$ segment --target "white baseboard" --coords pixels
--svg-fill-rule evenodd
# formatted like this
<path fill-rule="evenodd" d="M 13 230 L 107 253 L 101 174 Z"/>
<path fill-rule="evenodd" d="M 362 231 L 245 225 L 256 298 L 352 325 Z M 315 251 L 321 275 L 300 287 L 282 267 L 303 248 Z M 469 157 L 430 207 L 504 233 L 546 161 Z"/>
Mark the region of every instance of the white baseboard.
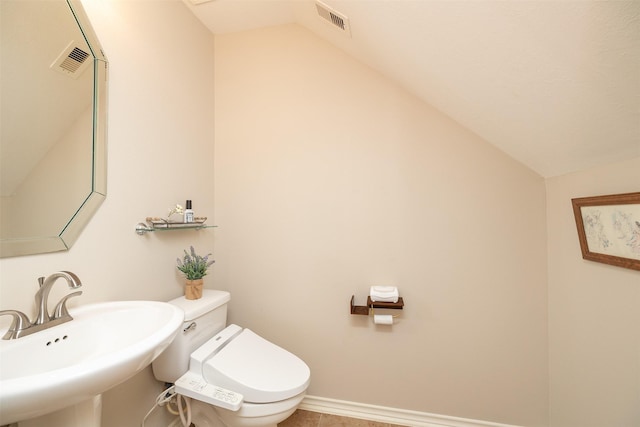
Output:
<path fill-rule="evenodd" d="M 518 426 L 435 414 L 353 402 L 320 397 L 307 395 L 300 404 L 299 409 L 372 421 L 412 427 L 523 427 Z M 167 427 L 182 427 L 181 419 L 177 418 Z"/>
<path fill-rule="evenodd" d="M 380 422 L 412 427 L 522 427 L 520 426 L 510 425 L 477 420 L 454 417 L 436 414 L 393 408 L 352 402 L 306 395 L 298 409 L 310 411 Z"/>

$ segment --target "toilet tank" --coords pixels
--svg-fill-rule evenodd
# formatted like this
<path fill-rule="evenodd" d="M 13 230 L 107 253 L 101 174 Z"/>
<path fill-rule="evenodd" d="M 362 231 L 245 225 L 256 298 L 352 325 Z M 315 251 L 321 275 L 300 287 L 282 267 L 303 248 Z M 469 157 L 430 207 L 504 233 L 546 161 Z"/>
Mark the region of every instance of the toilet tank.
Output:
<path fill-rule="evenodd" d="M 177 306 L 185 312 L 185 317 L 182 327 L 171 344 L 165 350 L 152 364 L 153 373 L 156 379 L 168 383 L 173 383 L 181 376 L 188 371 L 191 353 L 216 334 L 226 327 L 227 313 L 227 304 L 230 299 L 230 293 L 223 291 L 204 289 L 202 297 L 196 300 L 188 300 L 183 296 L 168 302 Z"/>

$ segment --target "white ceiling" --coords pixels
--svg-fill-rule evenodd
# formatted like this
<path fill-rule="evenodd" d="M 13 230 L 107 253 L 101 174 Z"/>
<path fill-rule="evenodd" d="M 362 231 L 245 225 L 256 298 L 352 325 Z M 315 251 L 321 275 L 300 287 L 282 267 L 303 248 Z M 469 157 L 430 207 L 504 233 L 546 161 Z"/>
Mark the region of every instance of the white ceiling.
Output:
<path fill-rule="evenodd" d="M 426 0 L 323 0 L 326 4 L 350 20 L 351 38 L 318 16 L 314 0 L 215 0 L 196 5 L 184 0 L 197 17 L 215 34 L 239 31 L 296 22 L 392 79 L 544 177 L 554 176 L 640 155 L 640 1 L 608 1 Z"/>

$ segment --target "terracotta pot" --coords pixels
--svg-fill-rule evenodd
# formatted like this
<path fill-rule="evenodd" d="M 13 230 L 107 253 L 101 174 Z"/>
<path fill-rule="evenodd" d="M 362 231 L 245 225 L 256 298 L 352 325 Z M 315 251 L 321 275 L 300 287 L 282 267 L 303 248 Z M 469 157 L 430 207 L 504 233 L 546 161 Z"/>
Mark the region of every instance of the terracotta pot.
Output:
<path fill-rule="evenodd" d="M 203 279 L 189 280 L 187 278 L 185 285 L 185 299 L 192 300 L 199 299 L 202 297 L 203 283 Z"/>

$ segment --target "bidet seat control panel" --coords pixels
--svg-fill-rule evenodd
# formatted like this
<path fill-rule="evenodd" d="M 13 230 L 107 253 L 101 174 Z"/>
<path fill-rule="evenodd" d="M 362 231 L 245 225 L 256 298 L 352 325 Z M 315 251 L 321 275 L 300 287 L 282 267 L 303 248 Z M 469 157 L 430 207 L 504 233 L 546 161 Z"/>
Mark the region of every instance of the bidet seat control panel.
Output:
<path fill-rule="evenodd" d="M 243 395 L 206 382 L 202 376 L 191 372 L 187 372 L 175 382 L 175 389 L 176 393 L 201 401 L 233 411 L 239 410 L 243 402 Z"/>

